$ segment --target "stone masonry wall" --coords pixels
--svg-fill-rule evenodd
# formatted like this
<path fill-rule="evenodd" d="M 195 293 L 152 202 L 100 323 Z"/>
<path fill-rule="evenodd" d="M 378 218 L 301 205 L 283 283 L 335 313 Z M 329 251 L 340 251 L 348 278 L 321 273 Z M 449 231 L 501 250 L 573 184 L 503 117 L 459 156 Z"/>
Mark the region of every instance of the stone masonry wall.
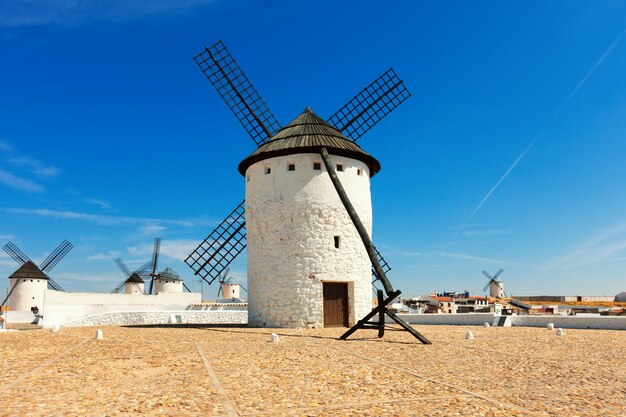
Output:
<path fill-rule="evenodd" d="M 257 327 L 323 327 L 323 305 L 322 282 L 327 281 L 348 282 L 350 323 L 354 323 L 372 309 L 371 268 L 369 259 L 357 232 L 339 198 L 318 154 L 300 154 L 273 158 L 253 164 L 246 173 L 246 218 L 248 261 L 249 325 Z M 372 218 L 368 168 L 363 162 L 343 157 L 331 156 L 333 164 L 343 164 L 343 170 L 338 175 L 362 221 L 371 235 Z M 321 162 L 321 170 L 313 170 L 313 162 Z M 335 247 L 334 236 L 340 236 L 339 248 Z M 288 164 L 295 164 L 295 171 L 288 171 Z"/>
<path fill-rule="evenodd" d="M 218 311 L 199 311 L 177 310 L 175 311 L 163 311 L 141 312 L 137 311 L 123 312 L 111 312 L 99 314 L 68 322 L 58 324 L 62 327 L 98 326 L 113 325 L 138 325 L 169 324 L 171 315 L 180 315 L 182 323 L 187 324 L 246 324 L 248 319 L 247 311 L 243 310 L 236 311 L 232 310 Z M 44 327 L 50 327 L 55 324 L 44 319 Z"/>

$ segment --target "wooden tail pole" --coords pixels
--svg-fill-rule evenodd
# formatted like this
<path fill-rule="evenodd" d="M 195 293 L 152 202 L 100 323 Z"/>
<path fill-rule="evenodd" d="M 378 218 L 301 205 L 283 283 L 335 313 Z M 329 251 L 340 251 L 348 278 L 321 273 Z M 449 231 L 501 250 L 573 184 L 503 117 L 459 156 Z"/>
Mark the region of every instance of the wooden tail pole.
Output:
<path fill-rule="evenodd" d="M 377 290 L 378 305 L 367 315 L 340 337 L 343 341 L 358 329 L 377 329 L 379 338 L 383 337 L 384 333 L 385 315 L 387 315 L 404 329 L 408 331 L 424 344 L 431 344 L 431 342 L 399 317 L 387 310 L 387 305 L 400 295 L 401 290 L 394 290 L 391 284 L 378 261 L 376 252 L 368 233 L 348 197 L 338 177 L 335 169 L 331 162 L 327 149 L 323 146 L 320 151 L 321 156 L 327 171 L 336 190 L 364 245 L 373 267 L 374 272 L 383 285 L 387 297 L 385 300 L 381 290 Z M 378 314 L 378 322 L 370 322 L 370 320 Z"/>
<path fill-rule="evenodd" d="M 384 272 L 377 258 L 375 249 L 366 229 L 358 216 L 345 191 L 330 160 L 329 155 L 325 147 L 321 147 L 320 153 L 327 171 L 338 194 L 352 221 L 356 228 L 358 233 L 362 240 L 377 277 L 381 282 L 388 297 L 394 291 L 393 287 Z"/>

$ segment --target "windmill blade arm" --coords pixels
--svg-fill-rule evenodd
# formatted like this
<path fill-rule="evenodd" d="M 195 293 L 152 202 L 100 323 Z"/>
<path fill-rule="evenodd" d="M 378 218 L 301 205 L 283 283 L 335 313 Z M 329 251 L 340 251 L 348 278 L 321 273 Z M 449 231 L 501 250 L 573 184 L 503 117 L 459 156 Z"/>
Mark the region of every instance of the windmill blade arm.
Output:
<path fill-rule="evenodd" d="M 492 280 L 488 281 L 486 285 L 483 288 L 483 292 L 487 290 L 488 289 L 491 282 L 491 281 Z"/>
<path fill-rule="evenodd" d="M 189 265 L 196 275 L 198 275 L 210 284 L 219 276 L 246 247 L 245 212 L 245 201 L 242 201 L 199 245 L 184 261 Z"/>
<path fill-rule="evenodd" d="M 331 116 L 327 121 L 352 140 L 356 141 L 364 134 L 408 98 L 411 94 L 391 67 L 373 82 L 361 91 L 352 99 Z"/>
<path fill-rule="evenodd" d="M 158 260 L 160 248 L 161 240 L 160 238 L 155 238 L 153 253 L 152 262 L 152 276 L 156 275 L 156 273 L 158 265 Z"/>
<path fill-rule="evenodd" d="M 498 278 L 503 272 L 503 269 L 500 269 L 493 277 L 494 280 Z"/>
<path fill-rule="evenodd" d="M 112 293 L 119 293 L 119 292 L 125 284 L 126 280 L 124 280 L 114 288 L 111 292 Z"/>
<path fill-rule="evenodd" d="M 42 263 L 39 268 L 44 272 L 49 272 L 69 251 L 74 247 L 68 240 L 64 240 Z"/>
<path fill-rule="evenodd" d="M 23 252 L 14 244 L 11 242 L 9 242 L 3 246 L 3 250 L 12 258 L 21 265 L 32 260 Z"/>
<path fill-rule="evenodd" d="M 392 269 L 382 255 L 375 246 L 373 246 L 374 250 L 375 250 L 378 261 L 385 274 L 386 274 Z M 378 278 L 374 269 L 374 267 L 372 267 L 372 274 L 374 278 L 374 280 L 378 280 Z"/>
<path fill-rule="evenodd" d="M 135 272 L 139 275 L 146 275 L 146 274 L 152 267 L 152 258 L 151 260 L 147 262 L 138 269 Z"/>
<path fill-rule="evenodd" d="M 241 69 L 222 41 L 219 41 L 213 45 L 208 47 L 194 58 L 195 62 L 251 137 L 255 143 L 259 146 L 269 139 L 280 127 L 277 121 L 267 106 Z"/>
<path fill-rule="evenodd" d="M 184 289 L 188 292 L 192 292 L 183 281 L 182 285 Z"/>
<path fill-rule="evenodd" d="M 49 278 L 48 281 L 47 288 L 50 289 L 63 292 L 65 291 L 62 287 L 51 278 Z"/>
<path fill-rule="evenodd" d="M 485 275 L 489 280 L 492 280 L 493 278 L 492 276 L 487 273 L 487 272 L 483 270 L 482 272 L 484 276 Z"/>
<path fill-rule="evenodd" d="M 122 260 L 121 258 L 114 259 L 116 264 L 126 277 L 127 278 L 129 278 L 131 276 L 131 272 L 130 270 Z"/>

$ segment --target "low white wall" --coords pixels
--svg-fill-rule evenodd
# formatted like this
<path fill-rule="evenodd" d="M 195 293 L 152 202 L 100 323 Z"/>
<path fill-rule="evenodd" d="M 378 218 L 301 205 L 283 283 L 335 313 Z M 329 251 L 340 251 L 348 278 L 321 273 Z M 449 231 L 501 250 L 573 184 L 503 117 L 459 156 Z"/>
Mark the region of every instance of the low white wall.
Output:
<path fill-rule="evenodd" d="M 477 325 L 475 326 L 482 325 L 487 322 L 491 325 L 496 315 L 493 313 L 464 313 L 460 314 L 398 314 L 398 316 L 408 323 L 411 324 L 438 325 Z M 395 323 L 392 319 L 386 316 L 386 323 L 389 324 Z"/>
<path fill-rule="evenodd" d="M 30 311 L 13 311 L 11 310 L 5 313 L 5 317 L 8 323 L 32 323 L 35 318 L 34 314 Z"/>
<path fill-rule="evenodd" d="M 544 316 L 512 316 L 512 326 L 539 327 L 546 327 L 548 323 L 554 323 L 554 327 L 585 329 L 599 329 L 626 330 L 626 316 L 596 316 L 592 317 L 574 316 L 559 316 L 548 315 Z"/>
<path fill-rule="evenodd" d="M 48 328 L 56 324 L 61 327 L 100 326 L 113 325 L 140 325 L 169 324 L 171 315 L 180 315 L 182 324 L 247 324 L 248 316 L 247 311 L 201 311 L 179 310 L 171 310 L 169 311 L 122 311 L 102 313 L 63 323 L 56 323 L 46 320 L 44 322 L 44 327 Z"/>
<path fill-rule="evenodd" d="M 101 313 L 125 311 L 149 311 L 172 310 L 183 310 L 190 304 L 201 302 L 201 293 L 162 293 L 154 295 L 134 294 L 94 293 L 64 292 L 46 290 L 43 310 L 44 322 L 51 323 L 62 323 Z"/>
<path fill-rule="evenodd" d="M 511 326 L 528 327 L 546 327 L 548 323 L 554 323 L 554 327 L 568 328 L 626 330 L 626 316 L 570 316 L 548 315 L 541 316 L 519 315 L 504 316 L 510 318 Z M 475 325 L 479 326 L 487 322 L 491 325 L 497 316 L 493 313 L 465 313 L 463 314 L 402 314 L 398 316 L 411 324 L 434 325 L 467 325 L 471 326 Z M 385 323 L 389 324 L 394 323 L 388 316 Z"/>

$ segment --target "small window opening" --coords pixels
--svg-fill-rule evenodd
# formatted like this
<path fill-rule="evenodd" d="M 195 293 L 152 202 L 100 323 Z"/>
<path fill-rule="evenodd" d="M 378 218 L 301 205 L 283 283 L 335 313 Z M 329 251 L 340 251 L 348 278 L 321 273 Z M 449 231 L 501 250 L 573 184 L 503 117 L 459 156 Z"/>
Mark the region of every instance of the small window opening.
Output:
<path fill-rule="evenodd" d="M 33 282 L 32 278 L 30 281 L 31 282 Z"/>
<path fill-rule="evenodd" d="M 250 174 L 247 174 L 246 178 L 247 182 L 250 182 Z"/>
<path fill-rule="evenodd" d="M 338 171 L 342 172 L 343 170 L 343 165 L 341 164 L 337 164 L 336 167 L 337 171 Z"/>
<path fill-rule="evenodd" d="M 340 236 L 334 236 L 334 244 L 335 248 L 339 248 L 340 246 Z"/>
<path fill-rule="evenodd" d="M 271 167 L 267 166 L 265 168 L 265 175 L 267 175 L 271 173 Z"/>
<path fill-rule="evenodd" d="M 293 163 L 289 163 L 288 166 L 288 171 L 295 171 L 295 164 Z"/>
<path fill-rule="evenodd" d="M 35 298 L 36 297 L 32 297 L 33 301 Z"/>
<path fill-rule="evenodd" d="M 321 163 L 319 162 L 314 162 L 313 165 L 313 169 L 316 170 L 321 170 Z"/>
<path fill-rule="evenodd" d="M 357 175 L 361 176 L 362 174 L 362 170 L 361 169 L 357 169 Z"/>

